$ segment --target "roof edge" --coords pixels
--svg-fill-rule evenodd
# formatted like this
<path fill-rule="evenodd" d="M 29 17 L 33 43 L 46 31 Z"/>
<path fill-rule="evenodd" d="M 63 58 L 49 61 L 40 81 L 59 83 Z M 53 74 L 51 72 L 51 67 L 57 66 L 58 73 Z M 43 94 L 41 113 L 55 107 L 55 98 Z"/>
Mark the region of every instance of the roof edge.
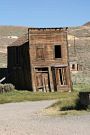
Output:
<path fill-rule="evenodd" d="M 29 26 L 28 30 L 55 30 L 53 29 L 58 30 L 62 30 L 63 29 L 67 30 L 69 28 L 67 27 L 45 27 L 47 28 L 41 27 L 43 28 L 39 27 L 41 28 L 37 27 L 32 27 L 30 28 Z"/>

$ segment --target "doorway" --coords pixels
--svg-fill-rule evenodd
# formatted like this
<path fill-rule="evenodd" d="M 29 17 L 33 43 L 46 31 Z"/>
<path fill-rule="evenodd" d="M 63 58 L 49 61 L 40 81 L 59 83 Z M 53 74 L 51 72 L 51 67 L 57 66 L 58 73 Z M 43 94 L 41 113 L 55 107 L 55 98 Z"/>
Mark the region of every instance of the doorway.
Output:
<path fill-rule="evenodd" d="M 67 86 L 68 85 L 67 82 L 67 68 L 65 67 L 57 67 L 59 68 L 56 67 L 52 69 L 52 74 L 54 87 L 55 91 L 57 91 L 63 87 Z"/>
<path fill-rule="evenodd" d="M 36 68 L 35 71 L 35 78 L 36 82 L 35 80 L 36 86 L 36 90 L 39 91 L 47 92 L 50 91 L 50 87 L 49 83 L 50 85 L 49 80 L 48 68 Z"/>

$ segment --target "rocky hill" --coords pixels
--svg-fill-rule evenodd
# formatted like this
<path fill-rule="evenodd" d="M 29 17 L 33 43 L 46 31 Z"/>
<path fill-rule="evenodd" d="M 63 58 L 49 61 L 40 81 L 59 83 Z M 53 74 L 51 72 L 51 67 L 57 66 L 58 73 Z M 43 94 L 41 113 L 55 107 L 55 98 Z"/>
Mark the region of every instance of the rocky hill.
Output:
<path fill-rule="evenodd" d="M 88 22 L 83 25 L 84 26 L 90 26 L 90 21 Z"/>
<path fill-rule="evenodd" d="M 76 72 L 78 73 L 73 73 L 72 75 L 73 81 L 74 83 L 78 82 L 80 83 L 84 82 L 86 83 L 90 83 L 90 22 L 87 23 L 82 26 L 76 27 L 69 27 L 68 32 L 68 38 L 69 54 L 69 61 L 71 62 L 76 61 L 81 67 L 82 65 L 82 71 Z M 6 67 L 7 65 L 7 46 L 9 45 L 16 40 L 17 40 L 18 37 L 22 36 L 22 35 L 27 33 L 28 28 L 27 27 L 23 27 L 7 26 L 0 26 L 0 67 Z"/>

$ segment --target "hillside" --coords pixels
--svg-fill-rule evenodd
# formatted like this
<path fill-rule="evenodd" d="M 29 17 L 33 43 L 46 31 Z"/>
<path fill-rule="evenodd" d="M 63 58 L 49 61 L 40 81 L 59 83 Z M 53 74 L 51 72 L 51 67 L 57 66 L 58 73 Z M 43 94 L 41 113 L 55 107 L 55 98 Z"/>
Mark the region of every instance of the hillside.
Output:
<path fill-rule="evenodd" d="M 90 21 L 86 23 L 85 22 L 84 26 L 90 26 Z"/>
<path fill-rule="evenodd" d="M 6 67 L 7 65 L 7 46 L 9 45 L 16 40 L 17 40 L 17 38 L 21 36 L 26 33 L 27 33 L 28 28 L 26 27 L 12 26 L 0 26 L 0 67 Z"/>
<path fill-rule="evenodd" d="M 0 36 L 13 36 L 11 35 L 16 36 L 21 36 L 21 35 L 26 33 L 28 28 L 27 27 L 17 26 L 0 26 Z"/>
<path fill-rule="evenodd" d="M 14 41 L 19 37 L 26 33 L 27 33 L 28 28 L 27 27 L 23 27 L 9 26 L 0 26 L 0 48 L 4 48 L 5 47 Z"/>
<path fill-rule="evenodd" d="M 79 83 L 84 82 L 82 83 L 86 82 L 84 83 L 90 83 L 90 26 L 86 24 L 84 25 L 79 27 L 69 28 L 69 33 L 68 31 L 69 39 L 68 41 L 69 45 L 69 55 L 70 61 L 74 61 L 72 60 L 76 59 L 77 63 L 82 66 L 82 72 L 78 72 L 77 74 L 73 74 L 74 79 L 77 84 L 77 82 Z M 71 35 L 71 39 L 70 37 Z"/>
<path fill-rule="evenodd" d="M 68 32 L 68 37 L 69 53 L 69 60 L 70 62 L 75 61 L 80 65 L 82 66 L 82 71 L 75 74 L 72 74 L 72 77 L 74 81 L 72 82 L 77 83 L 77 82 L 81 83 L 83 82 L 87 83 L 90 83 L 90 22 L 87 23 L 82 26 L 74 27 L 69 27 Z M 6 62 L 7 64 L 7 53 L 6 49 L 8 45 L 9 45 L 16 40 L 17 40 L 17 38 L 21 36 L 26 33 L 27 33 L 28 28 L 26 27 L 7 26 L 0 26 L 0 67 L 5 67 L 7 66 Z"/>

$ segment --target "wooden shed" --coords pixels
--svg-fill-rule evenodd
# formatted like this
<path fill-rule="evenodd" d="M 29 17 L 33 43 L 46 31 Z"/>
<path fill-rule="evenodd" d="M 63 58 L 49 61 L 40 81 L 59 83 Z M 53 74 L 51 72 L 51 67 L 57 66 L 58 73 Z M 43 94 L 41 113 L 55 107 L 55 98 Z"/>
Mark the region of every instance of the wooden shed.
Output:
<path fill-rule="evenodd" d="M 68 51 L 67 32 L 67 28 L 29 28 L 28 30 L 28 34 L 20 38 L 10 46 L 8 48 L 8 69 L 10 73 L 9 81 L 15 85 L 17 89 L 25 89 L 35 91 L 42 91 L 47 92 L 52 91 L 50 92 L 59 91 L 71 91 L 71 82 L 69 65 L 68 56 Z"/>

